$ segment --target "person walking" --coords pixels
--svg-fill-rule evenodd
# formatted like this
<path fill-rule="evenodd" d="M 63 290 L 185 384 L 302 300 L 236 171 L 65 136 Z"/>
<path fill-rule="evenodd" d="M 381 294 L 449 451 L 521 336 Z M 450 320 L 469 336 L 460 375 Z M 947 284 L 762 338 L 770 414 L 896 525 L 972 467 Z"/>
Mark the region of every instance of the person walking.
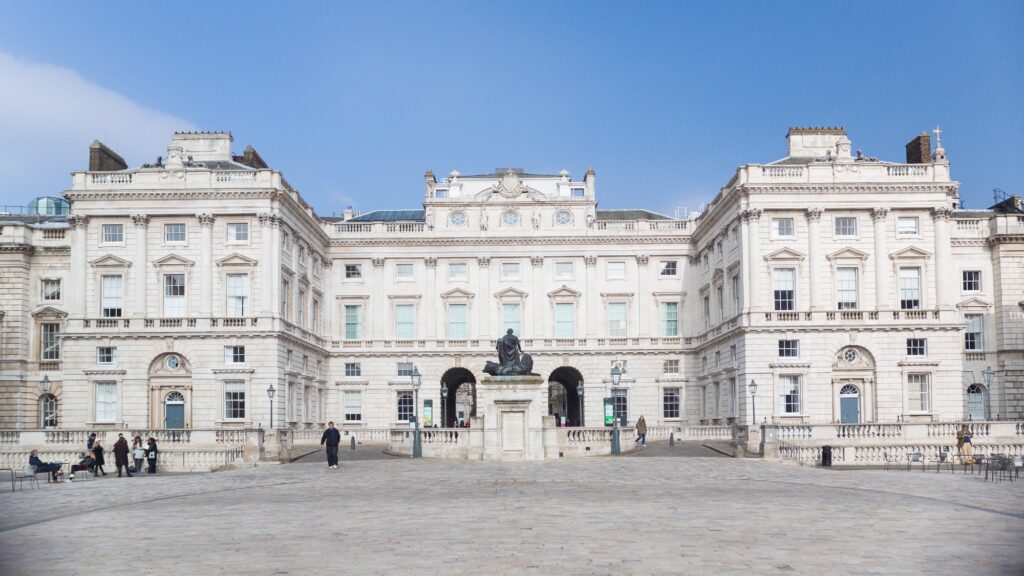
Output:
<path fill-rule="evenodd" d="M 134 461 L 134 472 L 140 474 L 142 471 L 142 464 L 146 457 L 146 450 L 143 446 L 143 442 L 140 436 L 134 436 L 132 447 L 132 457 Z"/>
<path fill-rule="evenodd" d="M 326 446 L 326 452 L 329 469 L 338 469 L 338 451 L 341 438 L 340 432 L 336 429 L 333 421 L 329 421 L 327 429 L 324 432 L 321 438 L 321 447 Z"/>
<path fill-rule="evenodd" d="M 105 464 L 104 449 L 100 440 L 96 439 L 93 444 L 92 450 L 95 455 L 95 466 L 94 464 L 95 475 L 101 474 L 106 477 L 107 473 L 102 469 Z"/>
<path fill-rule="evenodd" d="M 641 446 L 645 446 L 647 429 L 647 425 L 645 419 L 642 414 L 637 421 L 636 426 L 637 436 L 635 442 L 640 444 Z"/>
<path fill-rule="evenodd" d="M 132 477 L 132 472 L 129 463 L 129 455 L 131 451 L 129 447 L 128 443 L 123 434 L 118 434 L 118 438 L 113 447 L 113 452 L 115 456 L 115 464 L 117 469 L 118 477 L 122 477 L 122 467 L 128 478 Z"/>
<path fill-rule="evenodd" d="M 157 471 L 157 457 L 159 452 L 155 438 L 149 437 L 146 449 L 146 457 L 148 464 L 148 474 L 155 474 Z"/>

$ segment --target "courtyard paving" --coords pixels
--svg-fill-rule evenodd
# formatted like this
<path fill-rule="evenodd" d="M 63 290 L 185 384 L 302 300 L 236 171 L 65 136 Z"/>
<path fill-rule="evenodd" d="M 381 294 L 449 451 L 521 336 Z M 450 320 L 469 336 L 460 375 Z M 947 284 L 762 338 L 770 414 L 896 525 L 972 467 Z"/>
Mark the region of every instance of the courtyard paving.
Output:
<path fill-rule="evenodd" d="M 342 469 L 332 472 L 314 456 L 296 463 L 209 474 L 103 479 L 0 494 L 0 574 L 473 574 L 802 574 L 923 574 L 988 575 L 1024 574 L 1024 481 L 992 483 L 959 472 L 831 471 L 751 459 L 675 456 L 705 453 L 693 445 L 676 451 L 655 445 L 645 457 L 599 458 L 522 463 L 392 459 L 364 446 L 354 455 L 342 450 Z"/>

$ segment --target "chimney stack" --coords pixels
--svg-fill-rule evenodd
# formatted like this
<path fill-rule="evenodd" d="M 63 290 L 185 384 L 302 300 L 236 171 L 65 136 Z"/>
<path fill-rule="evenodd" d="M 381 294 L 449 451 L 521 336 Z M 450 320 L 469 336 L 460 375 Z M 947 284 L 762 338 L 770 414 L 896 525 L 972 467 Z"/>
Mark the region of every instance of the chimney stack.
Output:
<path fill-rule="evenodd" d="M 89 149 L 89 171 L 114 171 L 125 170 L 128 166 L 122 157 L 98 140 L 94 140 Z"/>
<path fill-rule="evenodd" d="M 931 163 L 931 154 L 930 135 L 926 132 L 922 132 L 906 144 L 906 164 L 920 164 Z"/>
<path fill-rule="evenodd" d="M 250 145 L 248 145 L 241 156 L 233 156 L 234 161 L 255 169 L 268 169 L 269 167 L 255 149 Z"/>
<path fill-rule="evenodd" d="M 348 206 L 343 212 L 343 221 L 347 221 L 351 220 L 354 216 L 354 212 L 351 206 Z"/>

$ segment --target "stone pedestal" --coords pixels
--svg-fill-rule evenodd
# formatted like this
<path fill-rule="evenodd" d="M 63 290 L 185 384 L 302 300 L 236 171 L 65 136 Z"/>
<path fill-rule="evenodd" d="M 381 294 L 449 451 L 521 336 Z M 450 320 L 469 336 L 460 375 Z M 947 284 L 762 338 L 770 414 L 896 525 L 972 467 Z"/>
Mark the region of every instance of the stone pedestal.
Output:
<path fill-rule="evenodd" d="M 545 458 L 543 417 L 546 413 L 547 389 L 544 377 L 537 375 L 517 376 L 491 376 L 483 378 L 477 386 L 477 397 L 478 415 L 483 410 L 483 417 L 477 419 L 483 430 L 483 444 L 482 457 L 486 460 L 540 460 Z"/>

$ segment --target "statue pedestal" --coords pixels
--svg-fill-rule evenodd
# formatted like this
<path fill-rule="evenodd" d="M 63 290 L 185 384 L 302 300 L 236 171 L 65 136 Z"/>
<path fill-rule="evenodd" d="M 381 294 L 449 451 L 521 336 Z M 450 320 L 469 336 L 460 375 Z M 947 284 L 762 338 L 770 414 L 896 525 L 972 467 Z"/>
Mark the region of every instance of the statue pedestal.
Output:
<path fill-rule="evenodd" d="M 476 420 L 483 426 L 483 443 L 482 458 L 486 460 L 538 460 L 545 459 L 543 418 L 547 410 L 547 388 L 544 377 L 537 375 L 521 375 L 517 376 L 486 376 L 477 385 L 477 410 L 484 418 Z"/>

